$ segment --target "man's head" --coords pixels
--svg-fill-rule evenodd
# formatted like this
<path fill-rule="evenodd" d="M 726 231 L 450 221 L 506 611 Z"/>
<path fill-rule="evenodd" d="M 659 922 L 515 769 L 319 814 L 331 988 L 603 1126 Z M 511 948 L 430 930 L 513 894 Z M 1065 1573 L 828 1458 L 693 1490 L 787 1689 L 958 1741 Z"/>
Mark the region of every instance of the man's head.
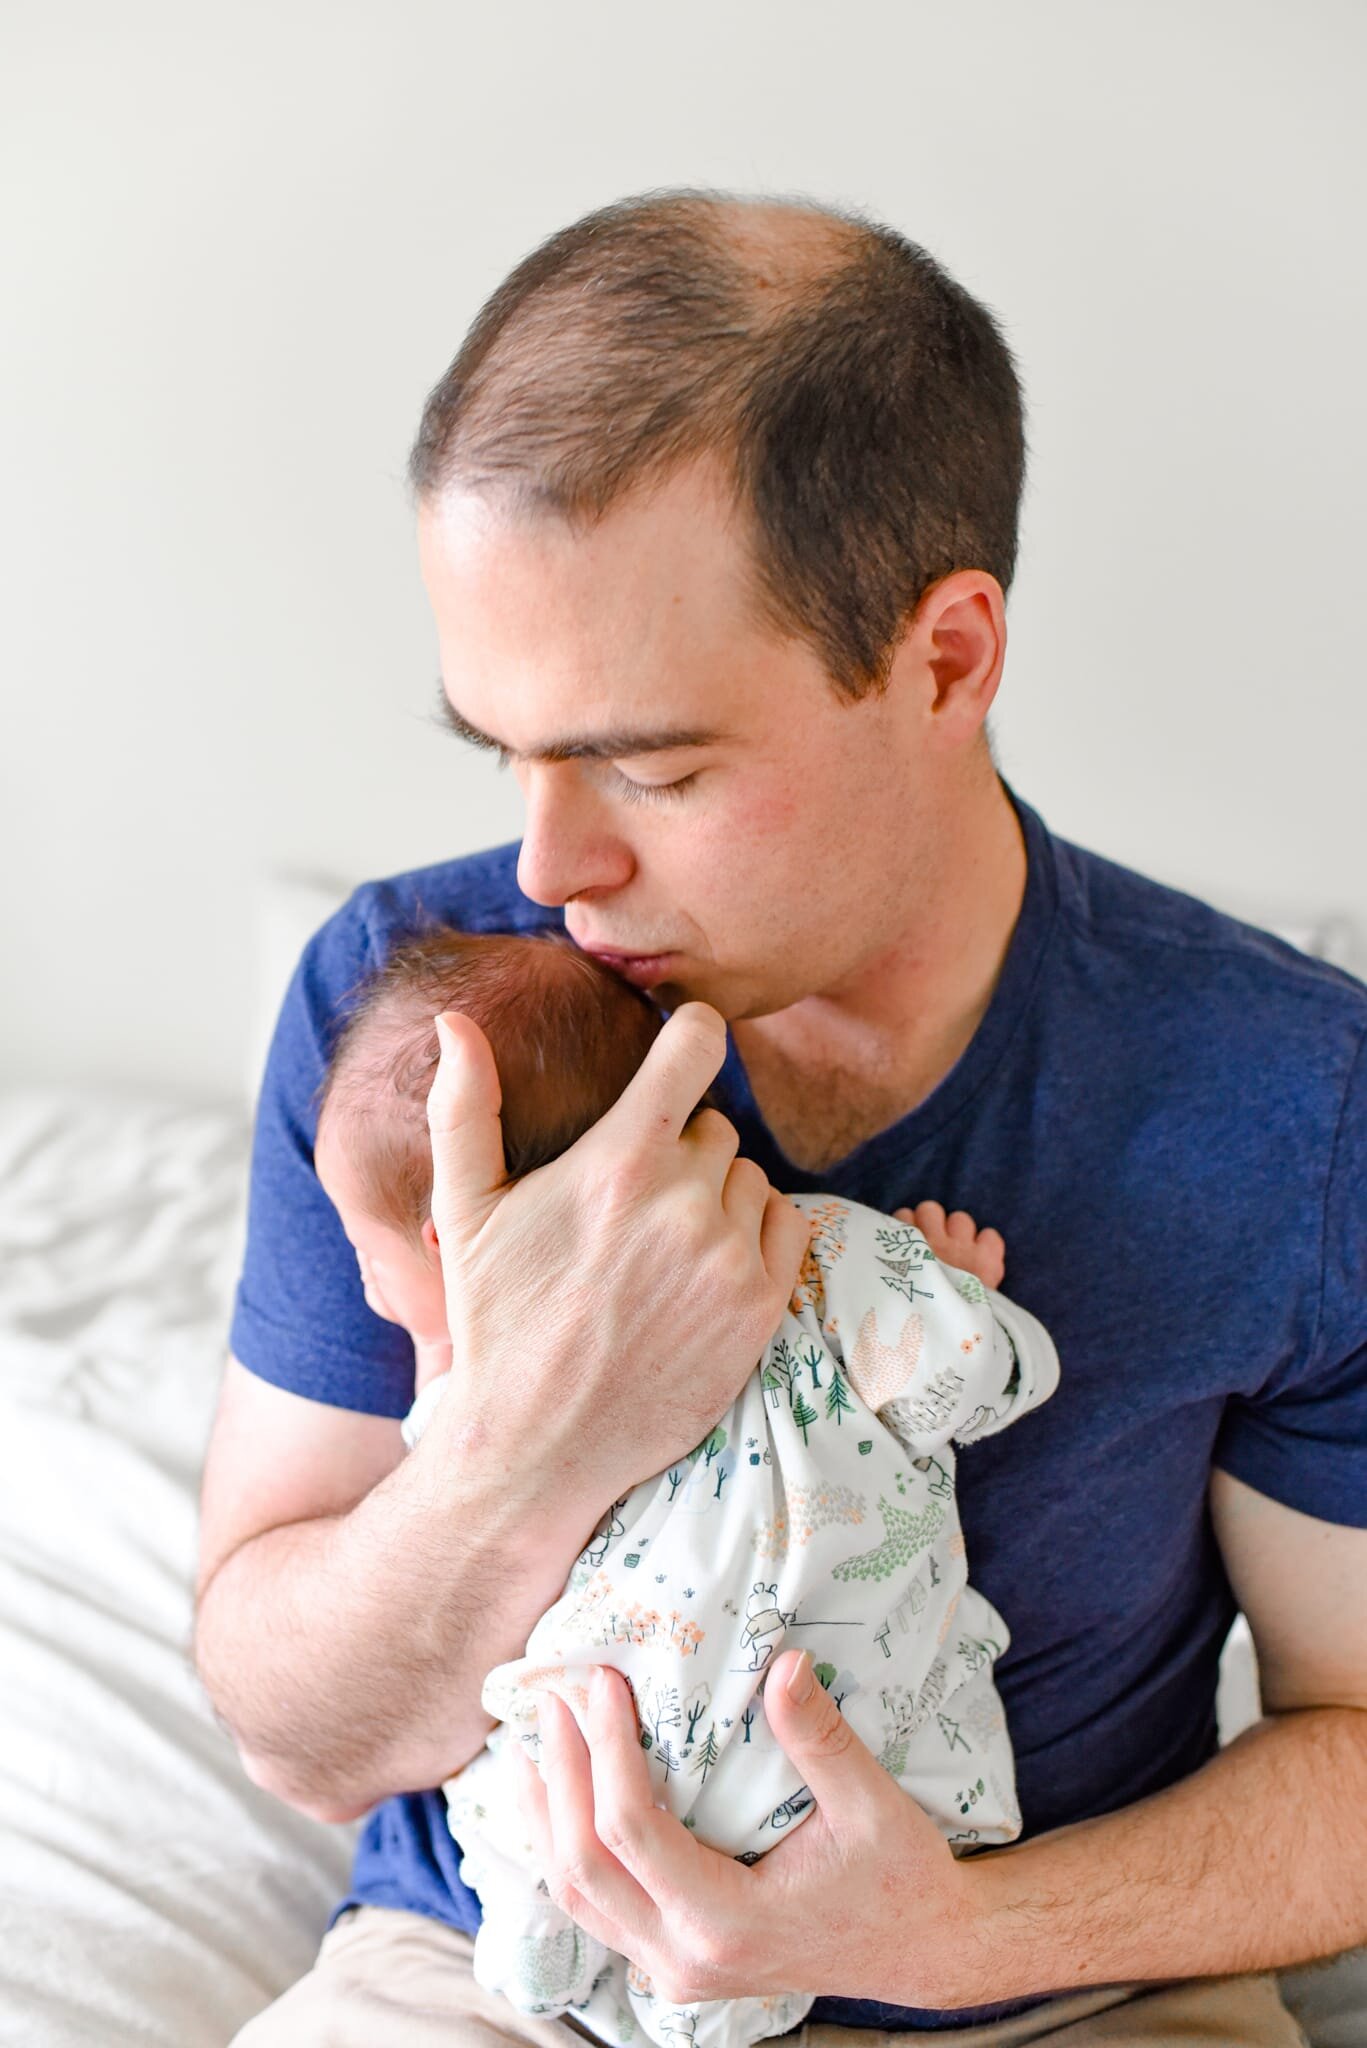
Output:
<path fill-rule="evenodd" d="M 472 935 L 434 924 L 394 949 L 383 967 L 353 992 L 320 1085 L 315 1168 L 357 1254 L 367 1300 L 376 1313 L 403 1324 L 418 1338 L 436 1339 L 446 1332 L 442 1277 L 431 1213 L 432 1165 L 426 1106 L 439 1055 L 434 1018 L 447 1009 L 469 1014 L 491 1041 L 502 1092 L 502 1138 L 508 1180 L 516 1180 L 560 1155 L 606 1113 L 628 1085 L 661 1028 L 662 1016 L 645 997 L 557 936 Z"/>
<path fill-rule="evenodd" d="M 412 459 L 424 572 L 438 621 L 446 697 L 466 737 L 483 737 L 516 763 L 529 810 L 519 880 L 537 901 L 564 905 L 571 936 L 591 949 L 672 956 L 642 973 L 672 1000 L 700 995 L 731 1016 L 760 1015 L 867 973 L 918 888 L 934 887 L 936 850 L 968 783 L 991 775 L 982 726 L 1000 671 L 1024 457 L 1020 396 L 1010 356 L 990 315 L 913 244 L 854 215 L 711 194 L 661 193 L 611 206 L 551 238 L 495 292 L 427 406 Z"/>

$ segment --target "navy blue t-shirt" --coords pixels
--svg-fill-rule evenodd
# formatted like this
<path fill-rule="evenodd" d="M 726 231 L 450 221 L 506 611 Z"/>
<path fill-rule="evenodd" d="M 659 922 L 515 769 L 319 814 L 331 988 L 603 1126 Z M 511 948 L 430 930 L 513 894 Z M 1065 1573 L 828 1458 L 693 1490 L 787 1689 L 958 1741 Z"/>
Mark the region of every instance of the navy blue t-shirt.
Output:
<path fill-rule="evenodd" d="M 1059 839 L 1015 796 L 1029 863 L 1025 897 L 997 988 L 971 1045 L 917 1109 L 816 1177 L 788 1163 L 760 1120 L 733 1040 L 717 1088 L 743 1146 L 782 1191 L 825 1189 L 884 1210 L 932 1197 L 1004 1233 L 1008 1292 L 1048 1326 L 1061 1354 L 1062 1384 L 1037 1423 L 962 1450 L 957 1478 L 972 1581 L 1006 1618 L 1013 1640 L 996 1673 L 1012 1736 L 1025 1836 L 1125 1806 L 1191 1773 L 1215 1751 L 1216 1666 L 1235 1609 L 1206 1510 L 1212 1464 L 1305 1515 L 1367 1526 L 1367 986 L 1271 937 Z M 514 844 L 361 887 L 307 946 L 283 1006 L 264 1080 L 255 1135 L 248 1242 L 231 1334 L 234 1355 L 257 1376 L 316 1401 L 397 1418 L 410 1406 L 415 1379 L 408 1338 L 366 1308 L 353 1255 L 313 1172 L 314 1094 L 343 1000 L 423 912 L 470 931 L 547 929 L 564 921 L 520 894 Z M 474 1932 L 479 1901 L 462 1885 L 439 1791 L 387 1800 L 364 1826 L 348 1900 L 424 1912 Z M 962 2027 L 1018 2006 L 932 2013 L 823 1997 L 811 2019 L 878 2028 Z"/>

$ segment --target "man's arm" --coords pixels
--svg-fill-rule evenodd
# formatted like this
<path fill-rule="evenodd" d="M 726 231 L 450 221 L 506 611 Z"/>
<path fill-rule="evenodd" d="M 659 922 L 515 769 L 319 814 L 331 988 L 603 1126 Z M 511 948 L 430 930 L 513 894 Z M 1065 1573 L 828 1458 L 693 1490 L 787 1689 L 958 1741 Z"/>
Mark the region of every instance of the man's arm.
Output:
<path fill-rule="evenodd" d="M 1210 1494 L 1215 1533 L 1258 1653 L 1265 1718 L 1191 1777 L 1117 1814 L 1072 1826 L 984 1859 L 981 1870 L 1004 1975 L 1019 1990 L 1078 1986 L 1138 1978 L 1220 1975 L 1285 1966 L 1330 1955 L 1367 1940 L 1367 1571 L 1367 1530 L 1326 1523 L 1281 1505 L 1217 1469 Z"/>
<path fill-rule="evenodd" d="M 1302 1516 L 1217 1471 L 1211 1491 L 1216 1531 L 1262 1661 L 1268 1717 L 1192 1776 L 1135 1806 L 957 1863 L 932 1822 L 875 1761 L 801 1658 L 775 1658 L 764 1693 L 772 1732 L 813 1792 L 817 1807 L 792 1837 L 749 1869 L 705 1847 L 655 1805 L 627 1691 L 610 1678 L 594 1691 L 585 1742 L 558 1701 L 548 1701 L 543 1727 L 547 1784 L 528 1773 L 523 1795 L 553 1896 L 589 1933 L 639 1964 L 668 1997 L 712 2000 L 785 1989 L 929 2008 L 975 2005 L 1101 1984 L 1266 1970 L 1335 1953 L 1367 1937 L 1367 1532 Z M 786 1691 L 792 1678 L 806 1682 L 802 1701 Z"/>
<path fill-rule="evenodd" d="M 399 1426 L 288 1395 L 232 1366 L 209 1460 L 195 1658 L 203 1681 L 259 1782 L 320 1818 L 348 1818 L 391 1793 L 437 1784 L 476 1751 L 490 1723 L 478 1707 L 484 1674 L 518 1653 L 608 1504 L 691 1446 L 733 1399 L 792 1293 L 809 1228 L 753 1162 L 738 1160 L 736 1130 L 713 1109 L 689 1117 L 726 1053 L 724 1023 L 705 1006 L 687 1003 L 671 1016 L 621 1099 L 568 1153 L 513 1185 L 506 1182 L 494 1053 L 474 1023 L 456 1014 L 441 1021 L 442 1055 L 429 1100 L 434 1200 L 452 1347 L 451 1383 L 414 1453 L 400 1462 Z"/>
<path fill-rule="evenodd" d="M 482 1674 L 521 1648 L 538 1614 L 555 1598 L 596 1517 L 581 1511 L 582 1530 L 557 1502 L 550 1513 L 500 1483 L 437 1474 L 432 1447 L 406 1457 L 397 1422 L 307 1401 L 262 1381 L 233 1358 L 228 1365 L 205 1468 L 195 1642 L 199 1674 L 255 1781 L 320 1820 L 348 1820 L 394 1792 L 436 1785 L 476 1753 L 492 1723 L 478 1703 Z"/>

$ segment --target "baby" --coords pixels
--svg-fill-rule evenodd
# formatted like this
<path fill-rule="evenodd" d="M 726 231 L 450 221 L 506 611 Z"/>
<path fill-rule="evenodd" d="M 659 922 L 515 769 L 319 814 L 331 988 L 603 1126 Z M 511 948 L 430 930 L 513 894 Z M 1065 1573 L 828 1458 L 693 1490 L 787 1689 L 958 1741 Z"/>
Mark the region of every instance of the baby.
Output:
<path fill-rule="evenodd" d="M 968 1583 L 951 1447 L 997 1432 L 1053 1393 L 1059 1364 L 1043 1326 L 964 1267 L 1000 1276 L 991 1245 L 950 1237 L 934 1204 L 918 1210 L 924 1229 L 832 1196 L 796 1195 L 813 1232 L 790 1306 L 735 1403 L 694 1449 L 610 1507 L 520 1658 L 487 1674 L 482 1704 L 498 1721 L 482 1752 L 443 1786 L 464 1880 L 482 1900 L 474 1975 L 530 2013 L 572 2013 L 580 2027 L 621 2048 L 642 2034 L 662 2048 L 740 2048 L 798 2025 L 813 2002 L 803 1994 L 680 2005 L 656 1996 L 648 1978 L 585 1933 L 548 1898 L 518 1808 L 509 1742 L 538 1750 L 537 1692 L 556 1692 L 582 1722 L 591 1666 L 607 1662 L 628 1675 L 658 1800 L 712 1847 L 751 1862 L 803 1821 L 812 1798 L 769 1730 L 762 1705 L 765 1668 L 780 1647 L 804 1647 L 849 1724 L 960 1852 L 1012 1840 L 1019 1831 L 1012 1757 L 991 1668 L 1010 1640 L 1000 1616 Z M 505 1159 L 512 1180 L 557 1156 L 605 1114 L 639 1066 L 664 1020 L 644 996 L 560 937 L 467 936 L 439 926 L 400 948 L 353 1002 L 322 1085 L 315 1165 L 356 1252 L 369 1306 L 413 1335 L 419 1387 L 403 1431 L 411 1446 L 444 1393 L 449 1356 L 439 1255 L 429 1211 L 432 1178 L 425 1105 L 438 1054 L 433 1017 L 446 1008 L 469 1013 L 490 1038 L 502 1086 Z"/>

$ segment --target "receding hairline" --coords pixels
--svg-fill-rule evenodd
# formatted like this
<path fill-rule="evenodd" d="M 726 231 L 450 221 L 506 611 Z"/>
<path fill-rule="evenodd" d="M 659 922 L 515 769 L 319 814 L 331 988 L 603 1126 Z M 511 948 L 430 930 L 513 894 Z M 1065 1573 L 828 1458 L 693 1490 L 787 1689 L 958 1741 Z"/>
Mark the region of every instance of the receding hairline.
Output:
<path fill-rule="evenodd" d="M 856 217 L 806 198 L 758 197 L 720 193 L 712 203 L 712 221 L 721 244 L 747 268 L 755 291 L 795 289 L 836 269 L 855 252 L 865 225 Z"/>
<path fill-rule="evenodd" d="M 709 244 L 717 266 L 731 265 L 727 285 L 743 303 L 747 326 L 732 336 L 748 360 L 760 335 L 797 309 L 804 299 L 822 296 L 882 247 L 886 231 L 857 210 L 830 205 L 806 195 L 757 195 L 697 188 L 657 188 L 601 211 L 615 225 L 636 219 L 649 226 L 695 229 Z M 572 336 L 585 342 L 604 319 L 602 309 L 574 301 L 582 290 L 582 248 L 551 276 L 529 289 L 501 325 L 493 351 L 499 383 L 517 385 L 520 370 Z M 544 516 L 572 531 L 601 517 L 541 504 L 515 468 L 495 478 L 440 474 L 414 489 L 417 507 L 463 498 L 529 524 Z M 744 484 L 728 458 L 736 424 L 733 417 L 730 431 L 690 439 L 685 449 L 642 466 L 612 499 L 648 493 L 667 484 L 674 470 L 699 462 L 712 467 L 725 500 L 747 524 L 752 511 Z"/>
<path fill-rule="evenodd" d="M 715 464 L 742 539 L 754 623 L 812 646 L 839 693 L 853 700 L 886 687 L 896 644 L 926 590 L 959 568 L 981 568 L 1008 593 L 1018 561 L 1020 508 L 1027 456 L 1020 377 L 998 318 L 921 246 L 861 209 L 810 197 L 674 188 L 642 192 L 584 215 L 530 251 L 485 302 L 451 364 L 429 393 L 408 462 L 408 485 L 420 511 L 464 495 L 500 517 L 534 526 L 545 514 L 576 535 L 591 532 L 613 507 L 697 460 Z"/>

